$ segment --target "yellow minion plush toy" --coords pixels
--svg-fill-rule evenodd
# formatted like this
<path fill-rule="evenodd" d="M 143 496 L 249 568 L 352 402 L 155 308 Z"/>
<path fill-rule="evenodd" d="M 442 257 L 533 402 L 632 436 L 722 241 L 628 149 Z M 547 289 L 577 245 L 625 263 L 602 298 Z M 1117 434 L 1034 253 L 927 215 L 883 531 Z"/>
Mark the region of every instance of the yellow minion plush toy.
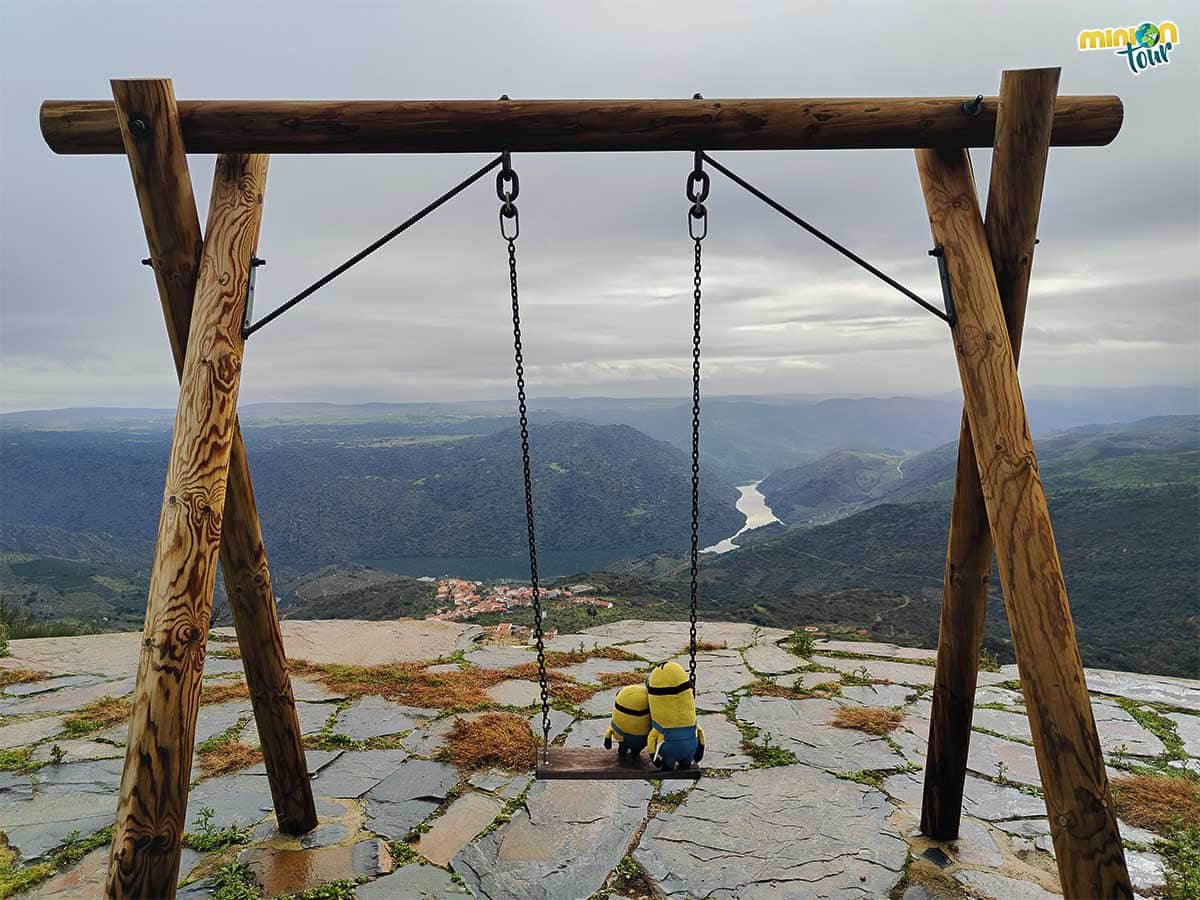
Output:
<path fill-rule="evenodd" d="M 651 722 L 651 729 L 648 739 L 648 750 L 655 764 L 662 770 L 674 769 L 677 763 L 683 769 L 703 758 L 705 740 L 703 730 L 697 724 L 694 692 L 687 673 L 678 663 L 671 661 L 655 667 L 646 679 Z"/>
<path fill-rule="evenodd" d="M 618 755 L 624 757 L 627 753 L 635 758 L 646 745 L 651 726 L 647 690 L 642 684 L 624 686 L 616 695 L 610 724 L 604 736 L 604 749 L 611 749 L 614 736 L 618 741 Z"/>

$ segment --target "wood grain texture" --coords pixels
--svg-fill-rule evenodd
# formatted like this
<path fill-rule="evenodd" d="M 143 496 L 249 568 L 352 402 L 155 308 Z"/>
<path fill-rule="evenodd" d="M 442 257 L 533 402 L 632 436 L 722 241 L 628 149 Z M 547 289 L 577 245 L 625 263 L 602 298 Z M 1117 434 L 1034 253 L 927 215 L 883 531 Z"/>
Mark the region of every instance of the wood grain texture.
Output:
<path fill-rule="evenodd" d="M 218 157 L 204 244 L 200 262 L 149 590 L 146 618 L 107 883 L 109 897 L 173 897 L 176 885 L 204 663 L 233 436 L 243 348 L 240 334 L 251 259 L 258 240 L 268 158 L 260 155 L 225 155 Z"/>
<path fill-rule="evenodd" d="M 943 246 L 958 318 L 952 332 L 982 491 L 995 548 L 1064 894 L 1068 897 L 1130 898 L 1132 894 L 1059 559 L 984 228 L 966 149 L 917 149 L 916 158 L 935 244 Z"/>
<path fill-rule="evenodd" d="M 993 549 L 968 418 L 963 411 L 944 579 L 944 588 L 922 807 L 922 832 L 939 840 L 952 840 L 958 837 L 978 670 Z M 985 228 L 1014 360 L 1018 360 L 1059 75 L 1057 68 L 1007 71 L 1003 74 L 985 222 Z"/>
<path fill-rule="evenodd" d="M 248 101 L 206 100 L 178 102 L 187 152 L 322 153 L 416 153 L 655 150 L 739 150 L 905 148 L 945 145 L 991 147 L 996 124 L 997 98 L 986 98 L 978 117 L 962 112 L 963 97 L 839 98 L 666 100 L 360 101 Z M 41 133 L 54 152 L 94 154 L 123 152 L 112 102 L 48 100 L 41 107 Z M 1116 96 L 1059 96 L 1052 139 L 1055 146 L 1107 145 L 1120 130 L 1124 108 Z"/>
<path fill-rule="evenodd" d="M 314 828 L 317 821 L 267 561 L 240 428 L 235 420 L 221 536 L 220 560 L 262 747 L 279 828 L 285 833 L 302 834 Z M 200 226 L 170 80 L 124 80 L 111 83 L 150 251 L 177 373 L 182 374 L 202 245 Z M 149 124 L 148 132 L 133 134 L 126 124 L 136 116 Z"/>
<path fill-rule="evenodd" d="M 536 777 L 541 780 L 636 780 L 655 779 L 678 780 L 697 780 L 704 770 L 697 766 L 687 769 L 659 770 L 644 753 L 632 758 L 620 758 L 616 751 L 591 748 L 552 748 L 548 750 L 545 760 L 539 750 Z"/>

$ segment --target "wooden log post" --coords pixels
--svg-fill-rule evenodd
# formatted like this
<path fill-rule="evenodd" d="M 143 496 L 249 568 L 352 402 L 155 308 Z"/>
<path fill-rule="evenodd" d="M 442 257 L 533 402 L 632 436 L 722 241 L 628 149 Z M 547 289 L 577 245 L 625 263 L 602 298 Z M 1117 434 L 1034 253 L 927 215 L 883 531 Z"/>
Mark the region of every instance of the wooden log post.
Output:
<path fill-rule="evenodd" d="M 235 423 L 243 344 L 241 333 L 252 256 L 258 240 L 268 157 L 261 155 L 225 155 L 218 157 L 184 363 L 149 592 L 145 625 L 107 881 L 109 897 L 173 897 L 177 881 L 208 630 Z"/>
<path fill-rule="evenodd" d="M 278 826 L 284 833 L 301 834 L 313 829 L 317 821 L 269 571 L 240 430 L 235 419 L 221 536 L 220 561 L 262 748 Z M 177 372 L 182 373 L 202 244 L 199 222 L 170 79 L 114 80 L 112 86 Z"/>
<path fill-rule="evenodd" d="M 963 412 L 944 579 L 944 591 L 925 774 L 921 831 L 937 840 L 954 840 L 958 836 L 978 671 L 993 548 L 967 415 Z M 985 229 L 1014 360 L 1018 359 L 1060 69 L 1046 68 L 1003 72 L 985 223 Z"/>
<path fill-rule="evenodd" d="M 917 149 L 916 159 L 935 243 L 943 249 L 957 316 L 953 339 L 984 501 L 993 538 L 1064 895 L 1071 898 L 1131 898 L 1132 894 L 1096 727 L 1081 663 L 1062 572 L 981 215 L 966 149 Z"/>

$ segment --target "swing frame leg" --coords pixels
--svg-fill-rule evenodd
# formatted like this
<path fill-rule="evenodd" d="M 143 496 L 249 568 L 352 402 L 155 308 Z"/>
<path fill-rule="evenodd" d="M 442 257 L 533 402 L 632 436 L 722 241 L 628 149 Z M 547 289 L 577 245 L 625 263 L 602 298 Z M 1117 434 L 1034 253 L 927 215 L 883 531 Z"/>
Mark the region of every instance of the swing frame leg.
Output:
<path fill-rule="evenodd" d="M 220 562 L 263 753 L 279 830 L 289 834 L 304 834 L 316 826 L 317 818 L 285 655 L 270 574 L 241 433 L 235 419 L 221 536 Z M 182 374 L 203 242 L 172 85 L 169 79 L 113 80 L 112 85 L 116 111 L 131 169 L 176 370 Z M 144 124 L 133 131 L 135 119 Z"/>
<path fill-rule="evenodd" d="M 1066 897 L 1129 898 L 1133 896 L 1053 533 L 967 152 L 965 148 L 933 148 L 916 150 L 916 160 L 935 244 L 942 248 L 957 316 L 952 335 L 971 433 L 982 437 L 973 443 L 982 492 L 996 552 L 1063 891 Z"/>
<path fill-rule="evenodd" d="M 232 448 L 236 433 L 236 406 L 243 350 L 241 334 L 252 255 L 258 240 L 268 159 L 265 155 L 224 154 L 217 159 L 208 223 L 198 270 L 153 566 L 151 570 L 145 625 L 106 886 L 108 897 L 174 897 L 186 814 L 194 740 Z"/>
<path fill-rule="evenodd" d="M 993 558 L 993 546 L 969 422 L 965 410 L 962 419 L 948 541 L 936 671 L 933 692 L 921 819 L 922 832 L 937 840 L 955 840 L 958 836 L 989 582 Z M 1004 71 L 1001 82 L 995 141 L 984 226 L 1015 364 L 1019 356 L 1033 254 L 1060 72 L 1058 68 Z"/>

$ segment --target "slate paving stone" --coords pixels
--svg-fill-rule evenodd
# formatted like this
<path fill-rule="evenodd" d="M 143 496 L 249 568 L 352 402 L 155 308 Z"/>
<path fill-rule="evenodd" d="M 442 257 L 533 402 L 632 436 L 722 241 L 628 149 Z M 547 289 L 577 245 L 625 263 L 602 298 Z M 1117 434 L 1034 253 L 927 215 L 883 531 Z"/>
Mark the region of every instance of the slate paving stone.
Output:
<path fill-rule="evenodd" d="M 776 675 L 794 671 L 807 665 L 807 660 L 773 644 L 766 644 L 758 643 L 745 650 L 743 654 L 746 664 L 755 671 L 768 675 Z"/>
<path fill-rule="evenodd" d="M 697 682 L 702 691 L 733 691 L 753 683 L 757 678 L 749 671 L 736 649 L 697 653 Z M 675 658 L 686 670 L 688 666 L 688 660 L 686 656 Z"/>
<path fill-rule="evenodd" d="M 722 712 L 727 705 L 729 698 L 729 694 L 721 691 L 710 691 L 702 690 L 696 697 L 696 706 L 699 711 L 716 712 Z"/>
<path fill-rule="evenodd" d="M 559 652 L 567 652 L 578 650 L 581 644 L 586 651 L 601 647 L 613 646 L 622 642 L 637 639 L 627 634 L 608 635 L 592 634 L 561 634 L 552 639 L 544 641 L 545 650 Z"/>
<path fill-rule="evenodd" d="M 1047 890 L 1035 883 L 994 873 L 967 869 L 955 873 L 953 878 L 985 897 L 1001 900 L 1061 900 L 1061 894 Z"/>
<path fill-rule="evenodd" d="M 9 685 L 2 692 L 5 697 L 21 697 L 44 693 L 66 687 L 92 685 L 102 680 L 98 676 L 92 675 L 65 675 L 52 678 Z"/>
<path fill-rule="evenodd" d="M 1166 880 L 1163 860 L 1158 854 L 1144 851 L 1126 850 L 1125 854 L 1127 867 L 1133 887 L 1137 891 L 1149 893 L 1155 889 L 1164 886 Z"/>
<path fill-rule="evenodd" d="M 451 863 L 477 897 L 495 900 L 519 897 L 531 900 L 556 900 L 560 898 L 589 897 L 601 888 L 610 871 L 617 865 L 646 813 L 652 789 L 647 781 L 545 781 L 536 783 L 527 796 L 526 807 L 516 811 L 511 821 L 484 837 L 466 846 Z"/>
<path fill-rule="evenodd" d="M 984 704 L 1002 704 L 1019 709 L 1024 707 L 1024 699 L 1021 693 L 1004 688 L 992 686 L 983 686 L 976 691 L 975 705 L 977 709 Z"/>
<path fill-rule="evenodd" d="M 87 836 L 113 823 L 115 816 L 115 792 L 93 793 L 80 792 L 75 794 L 39 795 L 32 800 L 12 802 L 6 797 L 0 804 L 0 830 L 6 834 L 8 846 L 16 850 L 23 861 L 36 860 L 62 845 L 73 831 Z"/>
<path fill-rule="evenodd" d="M 489 793 L 504 793 L 517 789 L 510 794 L 515 797 L 529 780 L 531 776 L 527 774 L 514 775 L 510 772 L 494 769 L 478 771 L 469 777 L 468 782 L 471 786 Z"/>
<path fill-rule="evenodd" d="M 356 665 L 371 666 L 395 662 L 432 660 L 449 655 L 459 649 L 469 649 L 481 633 L 480 627 L 432 620 L 391 620 L 387 621 L 333 620 L 308 621 L 288 619 L 281 623 L 287 658 L 319 663 L 341 664 L 352 660 Z"/>
<path fill-rule="evenodd" d="M 355 896 L 360 900 L 461 900 L 469 895 L 468 890 L 452 881 L 450 875 L 445 870 L 429 865 L 412 864 L 398 869 L 391 874 L 357 887 Z"/>
<path fill-rule="evenodd" d="M 393 867 L 391 855 L 385 843 L 377 839 L 368 839 L 352 845 L 324 847 L 313 849 L 286 849 L 267 847 L 249 848 L 239 856 L 239 861 L 251 868 L 268 897 L 300 892 L 335 880 L 374 877 L 391 872 Z"/>
<path fill-rule="evenodd" d="M 24 895 L 29 900 L 92 900 L 103 896 L 107 871 L 108 850 L 106 846 L 93 850 L 76 863 L 51 878 Z"/>
<path fill-rule="evenodd" d="M 1002 823 L 1010 820 L 1044 818 L 1046 814 L 1045 802 L 1041 798 L 1023 793 L 1013 786 L 1001 785 L 973 776 L 967 776 L 964 787 L 963 814 L 987 822 Z M 921 773 L 903 773 L 890 776 L 883 782 L 883 790 L 896 802 L 920 810 L 923 784 Z"/>
<path fill-rule="evenodd" d="M 349 834 L 347 827 L 339 821 L 320 825 L 312 831 L 304 835 L 300 839 L 301 846 L 305 849 L 312 849 L 334 845 L 344 840 Z"/>
<path fill-rule="evenodd" d="M 135 680 L 132 676 L 123 679 L 103 681 L 81 687 L 65 688 L 56 691 L 24 697 L 0 699 L 0 715 L 7 716 L 26 715 L 77 710 L 91 702 L 106 696 L 123 697 L 134 689 Z"/>
<path fill-rule="evenodd" d="M 239 773 L 207 779 L 199 783 L 189 794 L 185 831 L 197 830 L 202 808 L 213 809 L 212 825 L 218 829 L 227 827 L 250 828 L 272 812 L 273 806 L 267 777 Z"/>
<path fill-rule="evenodd" d="M 9 749 L 26 746 L 48 738 L 63 731 L 64 716 L 49 716 L 6 725 L 0 727 L 0 749 Z"/>
<path fill-rule="evenodd" d="M 420 836 L 415 848 L 420 854 L 436 865 L 446 866 L 462 848 L 493 822 L 504 808 L 501 802 L 485 794 L 469 792 L 455 799 L 442 815 L 433 820 L 429 830 Z"/>
<path fill-rule="evenodd" d="M 197 745 L 228 730 L 241 719 L 252 714 L 249 701 L 237 700 L 224 703 L 202 705 L 198 711 L 195 742 Z"/>
<path fill-rule="evenodd" d="M 1155 757 L 1165 752 L 1165 747 L 1160 739 L 1139 724 L 1129 713 L 1114 702 L 1101 698 L 1095 698 L 1092 703 L 1095 720 L 1103 751 L 1111 754 L 1122 746 L 1126 754 L 1136 756 Z"/>
<path fill-rule="evenodd" d="M 829 651 L 912 660 L 937 660 L 937 650 L 905 647 L 889 643 L 830 640 L 819 640 L 813 644 L 817 653 Z"/>
<path fill-rule="evenodd" d="M 591 658 L 582 663 L 555 670 L 562 674 L 572 678 L 581 683 L 599 683 L 599 675 L 607 673 L 617 674 L 642 670 L 646 670 L 646 663 L 641 661 L 621 660 L 613 660 L 602 658 Z"/>
<path fill-rule="evenodd" d="M 62 762 L 66 763 L 91 760 L 124 757 L 125 749 L 111 744 L 88 740 L 64 740 L 57 742 L 48 742 L 37 747 L 32 756 L 33 762 L 46 763 L 53 759 L 53 748 L 58 747 L 63 755 Z"/>
<path fill-rule="evenodd" d="M 399 705 L 378 696 L 366 695 L 339 713 L 333 729 L 335 733 L 345 735 L 357 741 L 408 731 L 416 727 L 425 717 L 418 719 L 412 715 L 412 708 Z"/>
<path fill-rule="evenodd" d="M 902 684 L 877 684 L 875 685 L 847 685 L 842 687 L 841 693 L 836 699 L 843 703 L 854 705 L 877 707 L 893 707 L 905 705 L 916 693 L 913 688 Z"/>
<path fill-rule="evenodd" d="M 363 800 L 369 829 L 387 838 L 403 840 L 412 828 L 430 815 L 446 797 L 459 778 L 457 770 L 452 766 L 436 762 L 415 759 L 407 761 L 363 796 Z"/>
<path fill-rule="evenodd" d="M 540 687 L 536 682 L 525 680 L 507 679 L 488 688 L 486 693 L 494 702 L 502 705 L 523 708 L 540 702 Z"/>
<path fill-rule="evenodd" d="M 302 735 L 314 734 L 322 730 L 327 720 L 336 710 L 335 704 L 325 703 L 298 702 L 295 704 Z M 239 735 L 239 740 L 249 746 L 257 748 L 261 745 L 260 739 L 255 721 L 252 718 Z"/>
<path fill-rule="evenodd" d="M 978 707 L 973 711 L 972 722 L 973 727 L 982 727 L 1009 737 L 1028 741 L 1032 741 L 1032 734 L 1027 713 L 1021 712 L 1014 712 Z"/>
<path fill-rule="evenodd" d="M 846 673 L 860 673 L 864 668 L 869 677 L 873 679 L 914 686 L 932 686 L 935 670 L 933 666 L 881 660 L 829 657 L 814 655 L 812 662 Z"/>
<path fill-rule="evenodd" d="M 965 818 L 960 821 L 959 837 L 952 845 L 955 859 L 961 864 L 974 867 L 999 867 L 1003 865 L 1004 860 L 999 847 L 987 826 L 980 821 Z"/>
<path fill-rule="evenodd" d="M 575 720 L 574 716 L 561 710 L 551 709 L 549 713 L 550 728 L 549 739 L 552 741 L 565 731 Z M 531 731 L 540 738 L 543 733 L 542 715 L 540 710 L 530 717 Z"/>
<path fill-rule="evenodd" d="M 314 793 L 322 796 L 338 798 L 357 798 L 362 796 L 398 769 L 409 756 L 404 750 L 367 750 L 363 751 L 345 751 L 319 772 L 313 782 Z"/>
<path fill-rule="evenodd" d="M 968 756 L 967 770 L 996 779 L 1002 773 L 1008 780 L 1038 787 L 1042 784 L 1036 760 L 1034 748 L 1028 745 L 982 733 L 976 731 L 972 734 Z"/>
<path fill-rule="evenodd" d="M 599 692 L 578 706 L 584 714 L 593 717 L 607 717 L 611 715 L 613 708 L 613 704 L 620 688 L 611 688 Z"/>
<path fill-rule="evenodd" d="M 819 672 L 805 672 L 783 675 L 775 679 L 776 683 L 786 687 L 798 687 L 810 689 L 820 684 L 827 683 L 839 684 L 841 680 L 841 672 Z"/>
<path fill-rule="evenodd" d="M 345 695 L 331 690 L 319 682 L 292 676 L 291 681 L 294 701 L 323 702 L 338 701 L 345 699 Z"/>
<path fill-rule="evenodd" d="M 338 750 L 305 750 L 306 763 L 310 778 L 315 776 L 345 752 Z M 266 775 L 265 763 L 260 763 L 244 770 L 244 774 L 255 775 Z"/>
<path fill-rule="evenodd" d="M 1176 678 L 1094 669 L 1084 669 L 1088 688 L 1090 692 L 1112 695 L 1143 702 L 1159 703 L 1184 709 L 1200 712 L 1200 680 Z"/>
<path fill-rule="evenodd" d="M 1193 757 L 1200 757 L 1200 716 L 1177 713 L 1169 713 L 1165 715 L 1176 724 L 1176 733 L 1182 741 L 1184 752 Z"/>
<path fill-rule="evenodd" d="M 740 730 L 722 714 L 708 714 L 698 716 L 698 723 L 704 730 L 706 742 L 705 753 L 701 766 L 721 769 L 734 768 L 744 768 L 750 766 L 753 760 L 741 752 L 740 748 L 742 739 Z"/>
<path fill-rule="evenodd" d="M 105 634 L 101 641 L 93 635 L 73 637 L 21 639 L 10 643 L 11 656 L 10 665 L 31 670 L 64 675 L 89 673 L 106 678 L 116 678 L 133 675 L 137 668 L 142 636 L 141 631 Z"/>
<path fill-rule="evenodd" d="M 773 900 L 780 897 L 884 897 L 901 878 L 908 846 L 887 819 L 892 807 L 883 793 L 802 765 L 735 773 L 728 779 L 702 779 L 676 811 L 660 813 L 650 821 L 633 855 L 668 898 L 697 897 L 735 897 L 745 900 Z"/>
<path fill-rule="evenodd" d="M 884 740 L 856 730 L 825 727 L 835 715 L 838 705 L 831 701 L 820 699 L 791 700 L 761 697 L 744 697 L 738 702 L 737 719 L 752 725 L 771 736 L 773 745 L 789 750 L 802 762 L 833 773 L 896 768 L 904 765 L 904 760 L 892 750 Z"/>
<path fill-rule="evenodd" d="M 482 669 L 493 670 L 506 669 L 524 663 L 536 660 L 536 655 L 526 647 L 508 646 L 489 646 L 467 653 L 464 659 L 471 665 Z"/>

